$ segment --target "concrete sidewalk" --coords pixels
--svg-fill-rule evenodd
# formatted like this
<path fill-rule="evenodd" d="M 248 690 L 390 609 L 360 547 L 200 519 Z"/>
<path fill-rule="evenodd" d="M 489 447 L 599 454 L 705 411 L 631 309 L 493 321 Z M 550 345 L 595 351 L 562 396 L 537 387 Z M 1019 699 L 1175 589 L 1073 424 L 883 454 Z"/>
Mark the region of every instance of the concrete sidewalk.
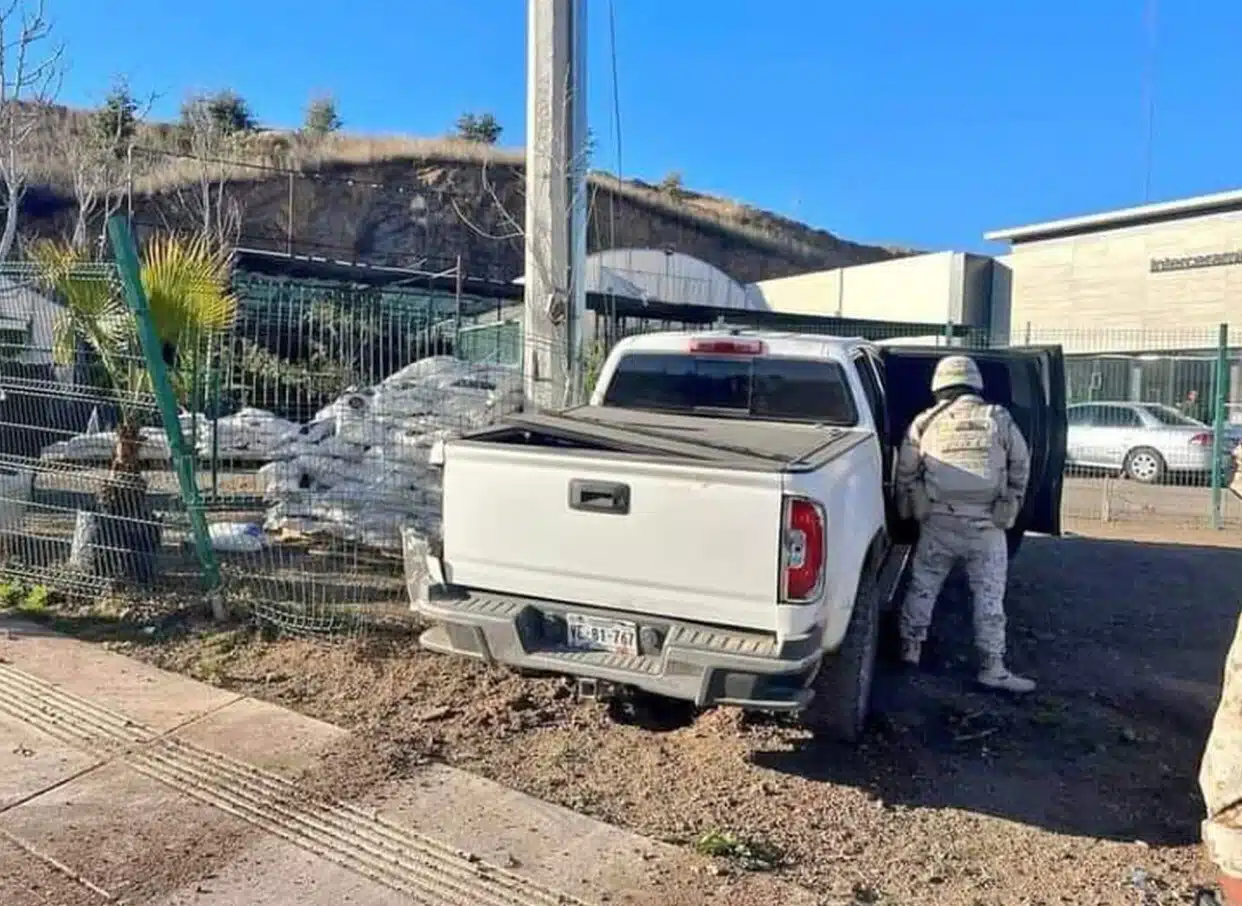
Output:
<path fill-rule="evenodd" d="M 414 778 L 373 792 L 367 802 L 331 802 L 306 795 L 293 781 L 347 732 L 293 712 L 167 673 L 100 648 L 0 616 L 0 904 L 7 906 L 74 906 L 112 902 L 215 906 L 274 906 L 286 904 L 427 904 L 435 906 L 552 906 L 581 903 L 630 903 L 639 906 L 813 904 L 815 896 L 765 876 L 715 877 L 705 860 L 444 766 L 429 767 Z"/>

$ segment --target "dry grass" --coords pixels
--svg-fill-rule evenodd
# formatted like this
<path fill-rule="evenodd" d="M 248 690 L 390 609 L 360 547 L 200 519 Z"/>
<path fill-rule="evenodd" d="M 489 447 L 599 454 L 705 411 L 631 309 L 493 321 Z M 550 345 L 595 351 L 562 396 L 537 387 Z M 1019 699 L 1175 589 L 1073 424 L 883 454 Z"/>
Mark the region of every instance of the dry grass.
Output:
<path fill-rule="evenodd" d="M 134 160 L 133 190 L 142 194 L 158 194 L 198 182 L 203 177 L 249 183 L 284 177 L 290 172 L 306 175 L 332 170 L 404 163 L 521 168 L 524 164 L 523 148 L 501 148 L 450 138 L 421 138 L 399 135 L 375 136 L 340 134 L 313 141 L 295 132 L 263 131 L 248 135 L 211 163 L 176 153 L 175 126 L 152 122 L 141 127 Z M 724 230 L 742 240 L 810 258 L 822 258 L 825 249 L 867 248 L 785 217 L 730 199 L 683 189 L 672 191 L 635 180 L 625 180 L 603 171 L 593 171 L 590 177 L 594 193 L 609 193 L 643 207 L 711 229 Z M 38 170 L 47 183 L 63 192 L 69 183 L 61 149 L 68 123 L 85 112 L 61 110 L 48 119 L 47 139 L 39 144 L 50 150 Z M 888 255 L 909 254 L 908 250 L 883 248 Z"/>

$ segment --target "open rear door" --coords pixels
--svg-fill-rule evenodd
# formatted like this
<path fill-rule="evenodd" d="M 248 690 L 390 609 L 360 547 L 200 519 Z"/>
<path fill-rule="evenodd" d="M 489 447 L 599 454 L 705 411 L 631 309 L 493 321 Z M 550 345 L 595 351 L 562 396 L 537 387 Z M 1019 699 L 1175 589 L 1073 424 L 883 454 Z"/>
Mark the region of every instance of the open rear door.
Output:
<path fill-rule="evenodd" d="M 1007 406 L 1029 445 L 1032 459 L 1031 475 L 1024 507 L 1010 535 L 1010 547 L 1013 551 L 1025 531 L 1060 535 L 1060 510 L 1066 455 L 1066 388 L 1063 353 L 1060 346 L 1012 347 L 983 350 L 880 345 L 879 350 L 885 373 L 888 441 L 897 449 L 915 416 L 934 403 L 929 384 L 937 361 L 949 354 L 967 354 L 977 362 L 985 383 L 984 398 Z M 895 535 L 912 535 L 909 525 Z"/>

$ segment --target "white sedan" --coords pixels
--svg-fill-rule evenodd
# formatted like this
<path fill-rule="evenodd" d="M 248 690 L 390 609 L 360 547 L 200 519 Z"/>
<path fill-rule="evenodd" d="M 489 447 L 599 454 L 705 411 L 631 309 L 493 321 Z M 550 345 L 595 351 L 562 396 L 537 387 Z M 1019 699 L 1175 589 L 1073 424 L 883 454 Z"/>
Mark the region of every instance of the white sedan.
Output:
<path fill-rule="evenodd" d="M 1174 408 L 1163 404 L 1119 401 L 1080 403 L 1067 407 L 1068 434 L 1067 445 L 1067 464 L 1073 467 L 1109 470 L 1143 483 L 1156 484 L 1175 474 L 1188 477 L 1208 475 L 1212 472 L 1213 430 L 1211 426 L 1186 416 Z M 1232 469 L 1231 452 L 1241 439 L 1235 426 L 1227 426 L 1221 444 L 1222 475 L 1228 478 Z"/>

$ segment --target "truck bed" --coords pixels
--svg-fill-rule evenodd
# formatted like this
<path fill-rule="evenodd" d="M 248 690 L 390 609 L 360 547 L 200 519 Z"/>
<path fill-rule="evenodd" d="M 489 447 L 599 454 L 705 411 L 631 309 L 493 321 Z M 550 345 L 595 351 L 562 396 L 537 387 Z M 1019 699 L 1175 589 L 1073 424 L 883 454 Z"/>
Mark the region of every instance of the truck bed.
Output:
<path fill-rule="evenodd" d="M 797 473 L 835 467 L 835 459 L 873 435 L 867 430 L 582 406 L 560 414 L 514 415 L 499 425 L 448 443 L 445 456 L 443 541 L 450 582 L 461 587 L 752 630 L 775 630 L 783 492 Z"/>
<path fill-rule="evenodd" d="M 613 452 L 639 457 L 680 458 L 724 468 L 737 468 L 768 472 L 799 472 L 816 470 L 869 436 L 869 432 L 834 426 L 667 413 L 600 406 L 582 406 L 554 414 L 517 414 L 509 416 L 495 426 L 467 435 L 466 440 L 589 451 L 595 454 Z"/>

